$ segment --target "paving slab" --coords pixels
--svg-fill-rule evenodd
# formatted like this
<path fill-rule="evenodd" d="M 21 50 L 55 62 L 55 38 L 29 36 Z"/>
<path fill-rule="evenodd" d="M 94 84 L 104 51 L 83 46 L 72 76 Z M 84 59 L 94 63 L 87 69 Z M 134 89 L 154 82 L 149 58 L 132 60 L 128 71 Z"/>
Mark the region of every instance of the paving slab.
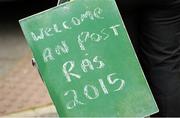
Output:
<path fill-rule="evenodd" d="M 8 73 L 11 69 L 13 67 L 14 67 L 18 60 L 22 58 L 25 54 L 29 53 L 30 51 L 25 40 L 23 35 L 20 29 L 21 28 L 16 25 L 18 24 L 8 23 L 0 22 L 0 78 L 4 75 Z"/>
<path fill-rule="evenodd" d="M 10 117 L 15 118 L 28 118 L 26 117 L 30 118 L 32 117 L 33 118 L 37 118 L 44 117 L 42 118 L 48 117 L 55 118 L 55 117 L 57 118 L 58 116 L 57 112 L 54 106 L 55 105 L 48 105 L 50 106 L 40 107 L 42 108 L 37 108 L 21 112 L 11 114 L 4 116 L 0 117 L 3 118 L 12 118 Z"/>
<path fill-rule="evenodd" d="M 0 81 L 0 116 L 7 114 L 8 114 L 34 108 L 45 106 L 51 104 L 52 104 L 52 102 L 48 94 L 47 90 L 38 73 L 34 67 L 32 67 L 31 62 L 31 56 L 32 55 L 28 54 L 18 62 L 14 68 L 2 79 Z"/>

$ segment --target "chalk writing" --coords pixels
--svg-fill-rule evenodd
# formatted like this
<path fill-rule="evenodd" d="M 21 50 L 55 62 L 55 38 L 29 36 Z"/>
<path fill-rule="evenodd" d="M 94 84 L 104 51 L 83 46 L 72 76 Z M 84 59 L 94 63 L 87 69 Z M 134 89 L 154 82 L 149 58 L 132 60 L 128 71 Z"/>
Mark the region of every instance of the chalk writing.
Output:
<path fill-rule="evenodd" d="M 82 72 L 86 73 L 91 70 L 92 71 L 94 71 L 96 69 L 103 69 L 105 66 L 104 62 L 99 58 L 101 57 L 95 56 L 92 61 L 88 59 L 82 59 L 82 60 L 81 64 L 77 65 L 76 66 L 75 61 L 68 61 L 63 64 L 63 72 L 67 80 L 67 82 L 71 82 L 71 80 L 72 82 L 71 77 L 75 77 L 76 79 L 80 79 L 81 77 L 80 75 L 76 73 L 76 75 L 73 71 L 74 68 L 75 70 L 75 67 L 79 67 L 80 65 Z"/>
<path fill-rule="evenodd" d="M 119 35 L 118 30 L 117 28 L 121 26 L 118 24 L 110 27 L 113 31 L 115 36 L 118 36 Z"/>
<path fill-rule="evenodd" d="M 81 79 L 85 79 L 87 78 L 82 78 L 82 72 L 85 74 L 91 72 L 104 69 L 106 65 L 101 56 L 94 56 L 92 59 L 88 58 L 88 52 L 86 52 L 87 46 L 91 43 L 98 44 L 97 46 L 101 44 L 101 42 L 108 41 L 106 40 L 111 40 L 112 35 L 112 33 L 115 37 L 119 35 L 119 29 L 121 25 L 119 24 L 115 24 L 110 26 L 104 27 L 97 32 L 97 31 L 92 32 L 88 31 L 83 31 L 78 34 L 77 35 L 77 39 L 72 39 L 77 41 L 77 45 L 81 52 L 82 50 L 85 54 L 86 58 L 79 60 L 81 61 L 75 62 L 77 61 L 72 59 L 65 62 L 64 62 L 61 69 L 65 77 L 65 79 L 68 83 L 72 83 L 75 81 L 80 81 Z M 88 84 L 82 85 L 83 93 L 80 93 L 81 91 L 75 89 L 71 90 L 67 90 L 64 94 L 64 98 L 65 97 L 69 98 L 66 104 L 66 108 L 70 110 L 75 108 L 80 105 L 85 105 L 87 104 L 83 99 L 79 97 L 79 93 L 84 95 L 84 99 L 90 100 L 94 100 L 99 98 L 102 94 L 107 95 L 111 94 L 113 92 L 117 92 L 122 90 L 125 86 L 125 81 L 124 79 L 120 79 L 117 75 L 117 73 L 112 73 L 107 75 L 105 79 L 100 78 L 96 78 L 96 85 Z M 61 33 L 66 30 L 72 30 L 74 26 L 79 26 L 84 22 L 88 20 L 92 21 L 105 19 L 103 16 L 103 11 L 100 7 L 94 8 L 96 9 L 86 11 L 83 13 L 79 15 L 79 17 L 72 16 L 72 18 L 68 20 L 62 22 L 61 25 L 55 23 L 51 26 L 44 28 L 40 28 L 38 32 L 38 33 L 31 32 L 32 40 L 37 41 L 53 36 L 57 33 Z M 56 60 L 56 56 L 65 56 L 63 55 L 68 54 L 72 51 L 70 47 L 67 43 L 67 40 L 64 40 L 59 43 L 53 47 L 48 47 L 43 50 L 43 54 L 42 55 L 45 63 L 51 62 Z M 113 90 L 107 87 L 112 86 Z M 81 70 L 83 72 L 75 71 L 77 70 Z"/>
<path fill-rule="evenodd" d="M 134 51 L 129 39 L 128 35 L 118 10 L 115 0 L 73 0 L 72 2 L 68 2 L 59 6 L 31 16 L 20 21 L 21 26 L 36 60 L 39 72 L 44 80 L 56 108 L 61 117 L 126 117 L 134 116 L 139 117 L 149 116 L 151 113 L 155 113 L 157 109 L 152 96 L 148 87 Z"/>
<path fill-rule="evenodd" d="M 78 79 L 79 79 L 82 77 L 79 75 L 71 72 L 75 66 L 75 62 L 73 61 L 69 61 L 65 63 L 64 63 L 63 67 L 63 71 L 66 78 L 68 82 L 71 82 L 71 77 L 69 76 L 72 76 Z M 69 69 L 67 69 L 68 67 L 69 64 Z"/>
<path fill-rule="evenodd" d="M 69 48 L 64 40 L 63 42 L 62 40 L 61 44 L 57 45 L 55 48 L 55 50 L 56 54 L 60 55 L 64 53 L 65 54 L 69 52 Z"/>
<path fill-rule="evenodd" d="M 68 110 L 69 109 L 72 109 L 78 105 L 83 105 L 84 103 L 78 100 L 77 94 L 75 90 L 69 90 L 71 91 L 67 91 L 64 95 L 65 96 L 69 95 L 71 92 L 73 96 L 73 100 L 69 101 L 66 106 Z"/>
<path fill-rule="evenodd" d="M 88 41 L 101 42 L 99 41 L 106 40 L 108 37 L 109 39 L 109 34 L 105 32 L 105 28 L 100 31 L 101 34 L 86 32 L 81 32 L 78 36 L 78 43 L 81 49 L 81 50 L 85 50 L 85 48 L 84 44 Z"/>
<path fill-rule="evenodd" d="M 78 41 L 79 46 L 81 50 L 86 50 L 85 46 L 85 42 L 86 43 L 90 41 L 99 43 L 97 42 L 99 42 L 107 40 L 109 37 L 110 39 L 110 36 L 108 32 L 111 31 L 113 32 L 115 36 L 118 36 L 119 35 L 118 30 L 118 29 L 120 26 L 120 24 L 116 24 L 116 25 L 111 26 L 107 28 L 103 28 L 100 32 L 101 33 L 89 32 L 82 32 L 79 34 L 77 39 Z"/>
<path fill-rule="evenodd" d="M 55 49 L 49 48 L 45 48 L 43 51 L 43 55 L 42 53 L 44 61 L 46 63 L 50 61 L 54 61 L 55 60 L 54 56 L 55 54 L 60 55 L 66 54 L 69 53 L 69 48 L 65 41 L 61 41 L 60 44 L 57 45 L 53 48 Z"/>
<path fill-rule="evenodd" d="M 117 78 L 113 80 L 112 76 L 116 75 L 116 73 L 113 73 L 107 76 L 107 81 L 108 79 L 109 84 L 113 85 L 117 83 L 119 80 L 120 82 L 121 83 L 119 88 L 113 91 L 119 91 L 124 87 L 125 83 L 125 81 L 121 79 Z"/>
<path fill-rule="evenodd" d="M 45 48 L 43 52 L 43 54 L 44 62 L 48 62 L 50 60 L 54 60 L 54 57 L 52 55 L 52 50 L 49 48 Z"/>
<path fill-rule="evenodd" d="M 100 8 L 98 7 L 93 10 L 91 11 L 85 11 L 85 13 L 83 13 L 78 17 L 73 17 L 72 15 L 72 18 L 70 20 L 64 21 L 61 23 L 56 23 L 51 26 L 50 26 L 43 28 L 38 29 L 36 32 L 39 32 L 37 33 L 32 32 L 30 33 L 32 37 L 32 38 L 35 42 L 36 41 L 42 40 L 47 38 L 45 37 L 50 37 L 58 33 L 61 33 L 66 30 L 71 30 L 74 26 L 78 26 L 80 25 L 87 20 L 88 20 L 88 19 L 93 21 L 99 19 L 104 19 L 104 17 L 100 15 L 104 14 L 103 13 L 103 10 Z"/>
<path fill-rule="evenodd" d="M 109 91 L 104 83 L 105 80 L 101 79 L 98 79 L 99 83 L 100 87 L 101 85 L 102 90 L 106 96 L 107 95 L 111 93 L 111 92 L 115 92 L 123 90 L 123 89 L 125 86 L 125 81 L 123 79 L 115 78 L 112 76 L 117 76 L 117 74 L 115 73 L 111 73 L 113 74 L 108 74 L 106 78 L 110 85 L 115 85 L 115 83 L 119 81 L 119 84 L 120 88 L 113 90 L 115 91 L 110 91 L 109 93 Z M 72 93 L 73 96 L 71 98 L 73 99 L 68 102 L 67 101 L 66 108 L 70 110 L 70 109 L 74 109 L 75 108 L 79 105 L 85 105 L 86 103 L 81 101 L 78 97 L 78 91 L 76 90 L 70 90 L 65 92 L 64 96 L 69 98 L 69 93 Z M 84 98 L 88 99 L 89 100 L 94 100 L 99 98 L 100 96 L 100 91 L 97 87 L 93 85 L 87 84 L 88 85 L 84 85 L 83 92 L 84 90 Z"/>
<path fill-rule="evenodd" d="M 118 24 L 116 25 L 114 25 L 107 28 L 102 28 L 104 29 L 100 30 L 100 33 L 99 34 L 94 32 L 90 33 L 92 32 L 80 32 L 82 33 L 78 34 L 77 39 L 78 44 L 80 48 L 80 50 L 85 51 L 86 49 L 85 44 L 90 42 L 91 40 L 91 42 L 100 43 L 102 41 L 104 41 L 111 37 L 110 36 L 108 33 L 110 31 L 114 32 L 114 36 L 115 36 L 119 35 L 118 30 L 117 28 L 121 26 Z M 61 55 L 69 53 L 69 47 L 66 42 L 67 41 L 61 41 L 60 44 L 56 45 L 54 48 L 54 49 L 49 48 L 45 48 L 43 52 L 44 63 L 45 62 L 53 61 L 55 60 L 54 55 Z M 85 66 L 89 67 L 92 71 L 93 70 L 95 69 L 90 65 L 92 65 L 90 61 L 87 59 L 83 60 L 83 61 L 81 66 L 85 73 L 87 71 Z M 101 68 L 105 65 L 102 63 L 100 63 L 100 67 L 98 68 Z M 96 57 L 94 60 L 95 61 L 97 61 Z"/>
<path fill-rule="evenodd" d="M 97 88 L 91 85 L 85 85 L 84 90 L 84 94 L 86 97 L 87 98 L 91 100 L 92 99 L 97 99 L 99 97 L 99 93 Z M 91 89 L 94 93 L 94 96 L 90 95 L 89 92 Z"/>

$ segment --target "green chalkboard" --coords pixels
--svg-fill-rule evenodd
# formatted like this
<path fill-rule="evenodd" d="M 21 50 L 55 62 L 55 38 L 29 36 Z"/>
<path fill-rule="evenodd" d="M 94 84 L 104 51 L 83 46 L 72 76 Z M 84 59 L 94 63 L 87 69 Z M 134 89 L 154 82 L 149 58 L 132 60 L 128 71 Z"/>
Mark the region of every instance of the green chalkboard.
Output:
<path fill-rule="evenodd" d="M 117 117 L 127 116 L 142 117 L 147 116 L 157 112 L 159 112 L 141 68 L 134 51 L 126 30 L 114 0 L 74 0 L 29 17 L 21 20 L 20 21 L 24 34 L 36 60 L 39 71 L 48 89 L 50 95 L 60 116 L 65 117 L 79 116 L 94 117 L 110 117 L 108 116 Z"/>

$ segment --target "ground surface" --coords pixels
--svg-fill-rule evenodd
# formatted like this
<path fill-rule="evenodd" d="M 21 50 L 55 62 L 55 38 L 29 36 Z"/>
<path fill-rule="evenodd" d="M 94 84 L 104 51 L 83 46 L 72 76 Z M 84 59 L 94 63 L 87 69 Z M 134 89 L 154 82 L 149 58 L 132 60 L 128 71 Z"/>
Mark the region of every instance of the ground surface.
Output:
<path fill-rule="evenodd" d="M 38 73 L 34 67 L 32 67 L 31 62 L 31 53 L 27 45 L 23 35 L 18 25 L 17 24 L 9 23 L 5 23 L 1 22 L 0 25 L 0 116 L 15 116 L 22 117 L 29 116 L 33 117 L 42 116 L 57 116 L 56 110 L 55 109 L 52 105 L 52 103 L 45 86 L 44 85 Z"/>

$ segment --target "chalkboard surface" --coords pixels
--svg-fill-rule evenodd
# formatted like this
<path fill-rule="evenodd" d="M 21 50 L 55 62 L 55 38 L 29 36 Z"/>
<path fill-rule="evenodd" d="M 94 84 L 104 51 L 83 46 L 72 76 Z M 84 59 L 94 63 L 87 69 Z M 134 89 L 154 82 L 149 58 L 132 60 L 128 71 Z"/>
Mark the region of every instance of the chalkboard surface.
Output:
<path fill-rule="evenodd" d="M 79 116 L 94 117 L 92 116 L 101 117 L 99 116 L 107 117 L 111 116 L 116 117 L 129 116 L 138 117 L 136 116 L 143 117 L 158 112 L 158 109 L 154 100 L 134 51 L 115 2 L 114 0 L 77 0 L 69 2 L 21 20 L 20 21 L 24 34 L 36 60 L 39 71 L 48 89 L 50 95 L 60 116 L 64 117 Z"/>

